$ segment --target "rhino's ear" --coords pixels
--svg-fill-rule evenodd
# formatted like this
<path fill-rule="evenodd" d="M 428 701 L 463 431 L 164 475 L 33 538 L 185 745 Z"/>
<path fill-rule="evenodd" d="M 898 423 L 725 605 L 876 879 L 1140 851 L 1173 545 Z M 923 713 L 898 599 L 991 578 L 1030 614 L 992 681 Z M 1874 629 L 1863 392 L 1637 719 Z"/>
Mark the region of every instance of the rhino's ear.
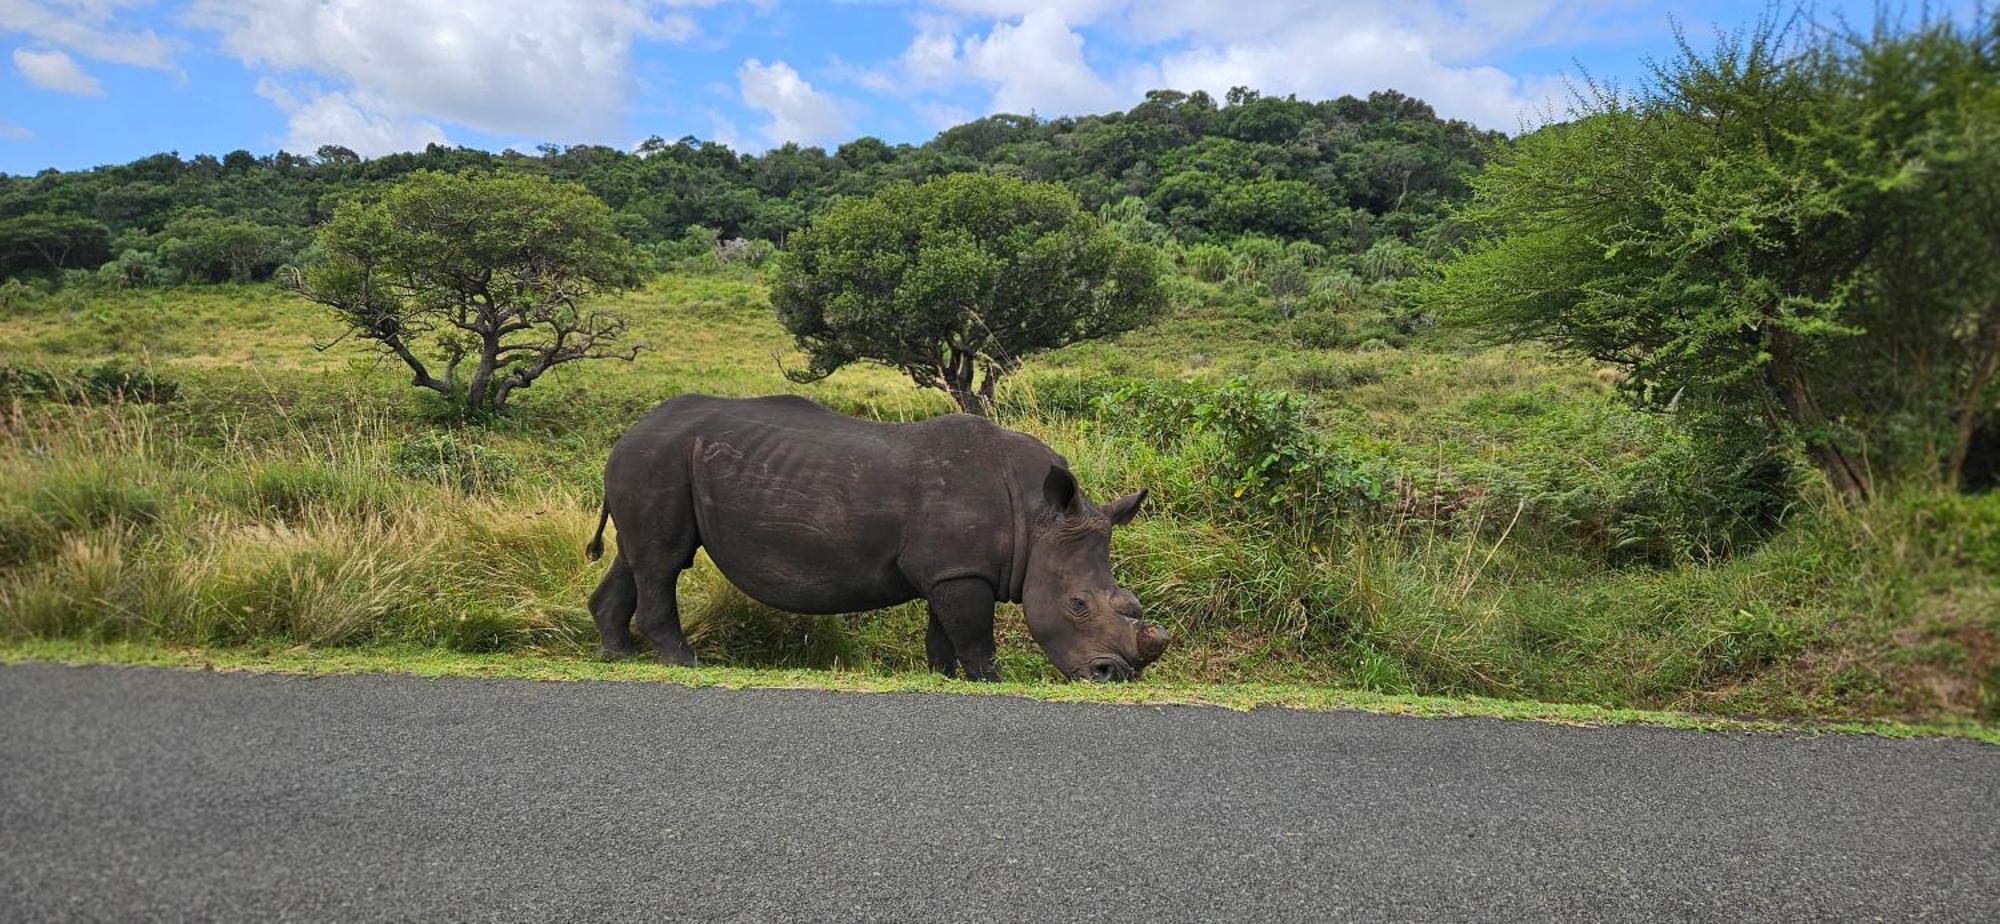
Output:
<path fill-rule="evenodd" d="M 1045 505 L 1050 509 L 1061 511 L 1066 515 L 1079 515 L 1083 512 L 1081 492 L 1072 474 L 1062 467 L 1052 465 L 1043 484 L 1044 499 Z"/>
<path fill-rule="evenodd" d="M 1117 499 L 1106 505 L 1104 511 L 1114 526 L 1121 526 L 1131 521 L 1139 511 L 1148 494 L 1147 489 L 1141 488 L 1140 490 Z"/>

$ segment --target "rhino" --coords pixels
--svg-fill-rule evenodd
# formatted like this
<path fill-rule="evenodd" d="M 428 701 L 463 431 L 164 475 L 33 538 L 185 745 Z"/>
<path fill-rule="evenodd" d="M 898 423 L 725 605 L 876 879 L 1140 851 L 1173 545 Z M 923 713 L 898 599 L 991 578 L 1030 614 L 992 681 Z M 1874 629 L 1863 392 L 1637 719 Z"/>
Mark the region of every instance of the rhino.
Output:
<path fill-rule="evenodd" d="M 606 522 L 616 524 L 616 558 L 590 601 L 605 657 L 636 656 L 635 625 L 664 664 L 694 665 L 678 614 L 676 582 L 702 548 L 728 580 L 755 600 L 777 609 L 810 614 L 862 612 L 921 598 L 928 602 L 927 659 L 932 670 L 975 680 L 999 680 L 993 631 L 996 602 L 1021 603 L 1031 636 L 1067 678 L 1099 682 L 1136 679 L 1171 643 L 1166 629 L 1145 619 L 1136 596 L 1113 579 L 1108 552 L 1112 528 L 1132 521 L 1147 497 L 1144 488 L 1100 506 L 1085 496 L 1063 458 L 1037 439 L 975 416 L 954 414 L 917 422 L 895 423 L 849 418 L 796 395 L 737 399 L 685 394 L 668 400 L 621 435 L 605 463 L 603 511 L 588 553 L 594 561 L 602 555 Z"/>

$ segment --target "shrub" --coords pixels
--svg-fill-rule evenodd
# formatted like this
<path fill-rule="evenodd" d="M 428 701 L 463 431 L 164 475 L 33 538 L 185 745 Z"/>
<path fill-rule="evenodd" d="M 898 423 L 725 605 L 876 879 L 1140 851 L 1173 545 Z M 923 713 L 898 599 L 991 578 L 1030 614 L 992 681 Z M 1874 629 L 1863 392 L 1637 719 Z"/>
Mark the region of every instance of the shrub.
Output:
<path fill-rule="evenodd" d="M 1219 283 L 1227 278 L 1233 268 L 1235 258 L 1228 248 L 1214 244 L 1197 244 L 1186 249 L 1184 258 L 1186 267 L 1195 278 L 1207 283 Z"/>
<path fill-rule="evenodd" d="M 1342 316 L 1332 311 L 1320 308 L 1299 311 L 1289 321 L 1287 329 L 1293 340 L 1302 346 L 1312 349 L 1335 349 L 1348 344 L 1349 326 Z"/>
<path fill-rule="evenodd" d="M 399 442 L 391 454 L 391 464 L 398 473 L 410 478 L 446 484 L 467 491 L 497 488 L 516 476 L 516 466 L 501 452 L 444 431 L 427 431 Z"/>
<path fill-rule="evenodd" d="M 1184 445 L 1193 438 L 1208 438 L 1216 450 L 1206 478 L 1212 489 L 1225 493 L 1232 504 L 1309 522 L 1331 513 L 1373 510 L 1383 494 L 1381 480 L 1365 466 L 1318 441 L 1306 424 L 1302 403 L 1290 392 L 1256 390 L 1242 377 L 1217 385 L 1199 382 L 1146 382 L 1126 386 L 1100 399 L 1100 420 L 1129 427 L 1158 447 Z"/>
<path fill-rule="evenodd" d="M 1369 280 L 1378 282 L 1398 279 L 1413 274 L 1422 259 L 1419 251 L 1399 240 L 1391 238 L 1378 241 L 1360 256 L 1359 265 L 1362 272 Z"/>
<path fill-rule="evenodd" d="M 1365 358 L 1335 355 L 1309 356 L 1302 357 L 1289 366 L 1288 375 L 1291 384 L 1306 391 L 1335 391 L 1373 383 L 1381 380 L 1383 373 L 1380 365 Z"/>
<path fill-rule="evenodd" d="M 733 238 L 717 242 L 713 251 L 714 259 L 722 265 L 741 264 L 751 266 L 760 266 L 770 258 L 776 251 L 775 245 L 768 241 L 759 239 Z"/>

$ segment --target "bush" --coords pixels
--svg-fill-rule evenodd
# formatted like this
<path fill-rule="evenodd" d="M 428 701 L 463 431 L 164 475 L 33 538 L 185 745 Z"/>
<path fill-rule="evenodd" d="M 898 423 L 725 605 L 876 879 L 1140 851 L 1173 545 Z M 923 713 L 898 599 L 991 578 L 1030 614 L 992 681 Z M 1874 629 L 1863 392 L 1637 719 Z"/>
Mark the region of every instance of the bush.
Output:
<path fill-rule="evenodd" d="M 713 250 L 714 260 L 723 265 L 741 264 L 754 267 L 763 265 L 775 252 L 777 248 L 769 241 L 758 239 L 733 238 L 717 242 Z"/>
<path fill-rule="evenodd" d="M 1403 278 L 1414 273 L 1421 260 L 1421 254 L 1414 248 L 1397 239 L 1385 239 L 1377 242 L 1360 256 L 1359 265 L 1362 272 L 1370 281 L 1381 282 Z"/>
<path fill-rule="evenodd" d="M 1256 390 L 1242 377 L 1217 385 L 1200 382 L 1145 382 L 1127 386 L 1099 399 L 1100 420 L 1106 424 L 1128 427 L 1155 446 L 1188 448 L 1190 440 L 1207 439 L 1215 451 L 1207 460 L 1206 480 L 1211 488 L 1228 496 L 1224 508 L 1247 509 L 1311 523 L 1331 514 L 1373 511 L 1383 496 L 1382 481 L 1368 467 L 1319 442 L 1308 427 L 1300 400 L 1290 392 Z"/>
<path fill-rule="evenodd" d="M 40 291 L 15 276 L 0 282 L 0 311 L 8 311 L 24 306 L 40 296 Z"/>
<path fill-rule="evenodd" d="M 436 482 L 467 491 L 499 488 L 516 475 L 516 468 L 510 459 L 497 450 L 461 438 L 449 432 L 429 431 L 399 442 L 391 454 L 391 464 L 396 472 L 412 479 Z"/>
<path fill-rule="evenodd" d="M 1099 398 L 1130 383 L 1127 379 L 1064 372 L 1034 375 L 1010 382 L 1001 389 L 995 406 L 997 415 L 1010 418 L 1034 417 L 1059 418 L 1085 416 L 1092 412 Z"/>
<path fill-rule="evenodd" d="M 1375 289 L 1350 272 L 1340 271 L 1319 276 L 1314 279 L 1304 302 L 1306 308 L 1333 312 L 1354 313 L 1379 310 L 1382 306 L 1382 298 Z"/>
<path fill-rule="evenodd" d="M 1228 278 L 1234 266 L 1235 258 L 1228 248 L 1213 244 L 1197 244 L 1187 249 L 1184 258 L 1186 267 L 1195 278 L 1207 283 L 1219 283 Z"/>
<path fill-rule="evenodd" d="M 1383 377 L 1383 370 L 1379 364 L 1366 358 L 1338 355 L 1302 356 L 1287 367 L 1288 377 L 1291 384 L 1305 391 L 1335 391 L 1378 382 Z"/>
<path fill-rule="evenodd" d="M 1300 310 L 1290 319 L 1287 329 L 1294 341 L 1308 349 L 1334 349 L 1348 345 L 1350 328 L 1344 318 L 1335 312 L 1323 308 Z"/>

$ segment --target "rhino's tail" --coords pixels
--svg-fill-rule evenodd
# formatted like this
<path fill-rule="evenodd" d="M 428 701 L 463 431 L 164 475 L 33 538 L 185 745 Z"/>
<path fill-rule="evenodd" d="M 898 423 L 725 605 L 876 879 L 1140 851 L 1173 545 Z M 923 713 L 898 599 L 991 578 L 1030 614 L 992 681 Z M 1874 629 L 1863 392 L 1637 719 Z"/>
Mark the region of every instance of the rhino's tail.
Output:
<path fill-rule="evenodd" d="M 591 561 L 599 560 L 603 554 L 604 546 L 604 532 L 608 517 L 608 506 L 601 509 L 599 523 L 594 537 L 586 547 L 586 554 Z"/>

